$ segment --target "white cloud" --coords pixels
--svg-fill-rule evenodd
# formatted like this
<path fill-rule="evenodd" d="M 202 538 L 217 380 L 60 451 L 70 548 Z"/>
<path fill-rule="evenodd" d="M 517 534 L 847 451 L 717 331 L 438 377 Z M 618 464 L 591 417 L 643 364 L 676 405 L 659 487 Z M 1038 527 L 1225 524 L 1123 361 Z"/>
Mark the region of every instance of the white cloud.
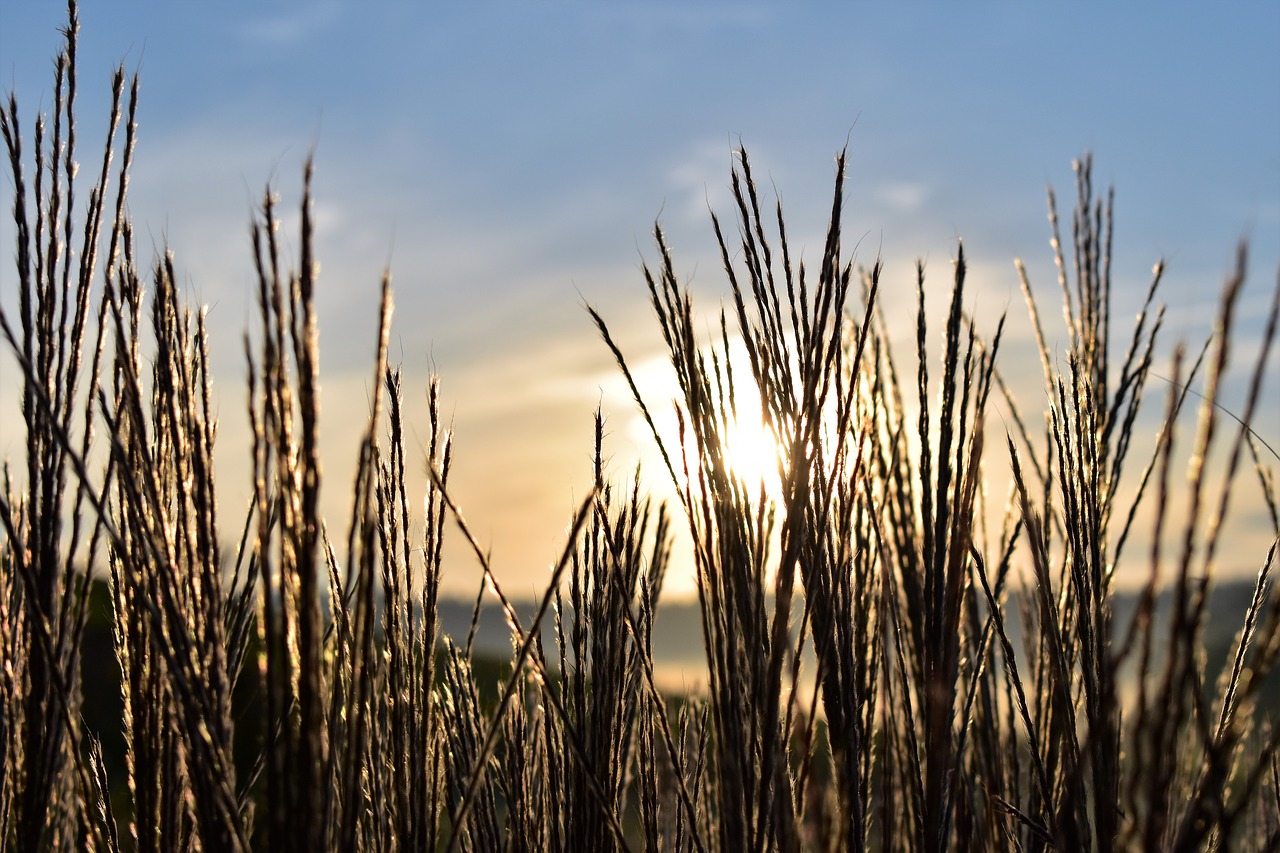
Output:
<path fill-rule="evenodd" d="M 710 30 L 722 31 L 729 27 L 757 29 L 766 26 L 777 19 L 778 11 L 773 4 L 753 2 L 710 2 L 704 0 L 700 2 L 661 2 L 600 4 L 590 7 L 590 12 L 599 16 L 624 21 L 630 26 L 649 26 L 668 34 L 675 30 L 699 31 Z"/>
<path fill-rule="evenodd" d="M 241 37 L 249 42 L 272 47 L 289 47 L 313 38 L 337 24 L 342 12 L 342 4 L 335 2 L 285 3 L 282 11 L 245 21 L 240 29 Z"/>
<path fill-rule="evenodd" d="M 928 185 L 922 182 L 891 182 L 876 187 L 872 192 L 872 198 L 888 207 L 896 213 L 914 213 L 922 209 L 930 194 L 930 189 Z"/>
<path fill-rule="evenodd" d="M 703 223 L 707 221 L 709 207 L 717 210 L 721 200 L 728 197 L 727 186 L 737 144 L 727 136 L 722 139 L 701 139 L 688 144 L 666 169 L 663 188 L 666 194 L 664 217 L 671 215 L 682 223 Z"/>

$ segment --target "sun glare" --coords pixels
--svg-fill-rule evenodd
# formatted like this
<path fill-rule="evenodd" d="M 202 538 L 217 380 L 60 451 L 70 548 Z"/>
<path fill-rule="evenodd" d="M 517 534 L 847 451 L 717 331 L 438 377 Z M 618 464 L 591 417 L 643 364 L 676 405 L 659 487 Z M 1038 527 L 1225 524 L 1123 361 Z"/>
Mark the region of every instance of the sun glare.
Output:
<path fill-rule="evenodd" d="M 730 420 L 724 436 L 726 462 L 731 474 L 735 475 L 750 492 L 758 492 L 762 486 L 767 496 L 776 504 L 781 498 L 781 484 L 778 467 L 780 449 L 774 434 L 764 423 L 757 406 L 744 406 L 740 400 L 737 417 Z"/>
<path fill-rule="evenodd" d="M 736 415 L 730 415 L 723 433 L 725 461 L 730 473 L 738 479 L 751 496 L 757 495 L 762 485 L 767 498 L 776 504 L 781 503 L 782 491 L 779 469 L 780 448 L 774 433 L 763 421 L 758 394 L 749 379 L 750 367 L 740 343 L 735 341 L 731 349 L 736 387 Z M 672 463 L 681 466 L 678 422 L 670 403 L 681 395 L 672 368 L 664 358 L 658 357 L 643 363 L 633 371 L 639 390 L 648 402 L 664 443 L 672 454 Z M 653 475 L 664 467 L 647 422 L 639 414 L 630 418 L 627 438 L 650 475 L 649 485 L 654 485 Z M 630 391 L 621 380 L 610 381 L 608 395 L 619 408 L 630 402 Z M 690 437 L 688 465 L 691 472 L 701 466 Z"/>

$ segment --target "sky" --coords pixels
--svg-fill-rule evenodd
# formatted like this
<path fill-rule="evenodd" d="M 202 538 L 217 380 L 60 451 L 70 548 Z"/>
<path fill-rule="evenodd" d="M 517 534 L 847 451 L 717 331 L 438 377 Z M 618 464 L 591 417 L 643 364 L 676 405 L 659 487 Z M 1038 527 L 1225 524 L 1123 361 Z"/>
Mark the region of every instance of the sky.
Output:
<path fill-rule="evenodd" d="M 980 319 L 1010 311 L 1010 376 L 1037 370 L 1012 259 L 1023 257 L 1047 306 L 1057 304 L 1044 195 L 1054 184 L 1065 217 L 1073 198 L 1072 160 L 1092 150 L 1095 186 L 1116 188 L 1115 314 L 1132 318 L 1156 260 L 1167 260 L 1165 354 L 1175 338 L 1203 339 L 1238 240 L 1249 239 L 1251 277 L 1242 302 L 1241 359 L 1256 340 L 1280 257 L 1280 3 L 1122 3 L 505 3 L 87 3 L 80 13 L 81 161 L 90 169 L 116 63 L 142 78 L 138 147 L 129 190 L 131 212 L 143 250 L 172 249 L 187 299 L 210 307 L 225 507 L 248 498 L 242 333 L 254 323 L 248 219 L 268 182 L 280 194 L 285 236 L 295 235 L 302 163 L 314 151 L 326 512 L 343 518 L 360 428 L 368 409 L 380 273 L 390 268 L 396 309 L 390 357 L 403 370 L 418 442 L 425 438 L 422 401 L 430 374 L 441 376 L 444 408 L 456 428 L 454 495 L 511 594 L 530 594 L 544 585 L 574 509 L 590 484 L 592 414 L 604 408 L 613 470 L 624 479 L 641 455 L 649 482 L 662 480 L 632 404 L 583 306 L 598 308 L 656 398 L 670 395 L 640 267 L 656 258 L 650 231 L 659 221 L 710 325 L 727 290 L 707 211 L 732 217 L 728 183 L 734 150 L 745 145 L 768 198 L 781 195 L 793 244 L 816 264 L 830 203 L 835 154 L 848 144 L 844 247 L 862 264 L 885 261 L 884 307 L 895 330 L 911 331 L 915 260 L 924 258 L 936 302 L 944 301 L 958 239 L 970 260 L 970 307 Z M 7 2 L 0 9 L 0 90 L 15 90 L 26 125 L 52 104 L 52 66 L 66 12 L 59 3 Z M 0 455 L 18 453 L 16 366 L 0 357 Z M 0 219 L 0 305 L 15 304 L 11 221 Z M 457 552 L 444 578 L 447 592 L 468 595 L 480 580 L 474 561 Z M 1275 376 L 1256 428 L 1280 448 Z M 9 209 L 14 183 L 0 181 L 0 202 Z"/>

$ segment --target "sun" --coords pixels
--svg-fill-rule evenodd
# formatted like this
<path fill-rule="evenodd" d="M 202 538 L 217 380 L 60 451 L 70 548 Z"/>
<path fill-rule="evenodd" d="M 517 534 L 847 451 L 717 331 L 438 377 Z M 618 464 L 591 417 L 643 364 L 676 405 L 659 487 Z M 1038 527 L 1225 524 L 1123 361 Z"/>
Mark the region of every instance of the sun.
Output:
<path fill-rule="evenodd" d="M 740 343 L 735 341 L 730 354 L 735 379 L 740 383 L 736 389 L 733 411 L 723 411 L 718 428 L 727 473 L 739 482 L 747 499 L 756 500 L 763 486 L 765 498 L 776 506 L 782 503 L 782 481 L 779 474 L 779 462 L 785 455 L 772 428 L 764 422 L 759 396 L 750 380 L 750 364 Z M 671 453 L 677 476 L 682 466 L 680 429 L 673 407 L 662 402 L 678 400 L 682 395 L 670 362 L 660 355 L 641 363 L 632 371 L 638 390 L 650 404 L 654 422 L 663 443 Z M 628 418 L 628 427 L 623 437 L 646 471 L 663 471 L 665 463 L 657 448 L 649 422 L 637 413 Z M 634 406 L 629 386 L 620 380 L 600 383 L 609 403 L 616 408 Z M 689 455 L 683 462 L 691 473 L 701 467 L 702 461 L 689 432 L 684 450 Z M 647 481 L 666 496 L 676 497 L 663 476 Z"/>
<path fill-rule="evenodd" d="M 736 416 L 730 416 L 726 421 L 723 436 L 723 450 L 729 473 L 739 480 L 750 494 L 758 494 L 762 488 L 767 498 L 776 504 L 781 498 L 781 483 L 779 472 L 780 446 L 772 430 L 764 422 L 758 406 L 744 405 L 740 399 Z"/>

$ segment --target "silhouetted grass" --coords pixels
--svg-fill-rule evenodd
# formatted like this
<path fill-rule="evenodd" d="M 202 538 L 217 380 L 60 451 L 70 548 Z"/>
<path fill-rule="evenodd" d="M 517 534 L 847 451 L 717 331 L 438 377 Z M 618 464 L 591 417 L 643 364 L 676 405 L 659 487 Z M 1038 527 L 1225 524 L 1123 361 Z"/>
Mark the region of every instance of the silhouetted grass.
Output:
<path fill-rule="evenodd" d="M 253 500 L 228 515 L 218 507 L 207 326 L 180 298 L 172 254 L 141 266 L 125 206 L 138 89 L 117 72 L 102 166 L 83 203 L 75 193 L 76 16 L 72 3 L 50 121 L 38 120 L 27 152 L 15 98 L 0 114 L 13 182 L 18 317 L 0 311 L 0 327 L 22 385 L 23 469 L 5 469 L 0 546 L 0 843 L 5 849 L 206 850 L 1184 850 L 1280 848 L 1280 738 L 1262 698 L 1280 651 L 1274 460 L 1253 430 L 1280 309 L 1277 285 L 1242 408 L 1226 416 L 1220 399 L 1247 262 L 1243 246 L 1227 280 L 1213 334 L 1192 360 L 1176 345 L 1155 444 L 1138 441 L 1162 324 L 1159 264 L 1132 332 L 1112 323 L 1111 198 L 1095 199 L 1088 157 L 1076 165 L 1077 203 L 1067 244 L 1050 194 L 1050 222 L 1068 349 L 1053 358 L 1032 281 L 1018 264 L 1047 393 L 1042 432 L 999 370 L 1005 320 L 965 316 L 968 267 L 958 247 L 941 329 L 931 328 L 925 268 L 917 265 L 914 347 L 897 352 L 880 301 L 884 269 L 857 270 L 840 240 L 845 156 L 840 153 L 823 254 L 814 270 L 791 252 L 781 206 L 764 207 L 744 151 L 731 175 L 737 232 L 712 215 L 730 295 L 708 340 L 661 230 L 644 280 L 680 389 L 677 400 L 644 400 L 603 316 L 590 312 L 652 429 L 680 507 L 652 507 L 636 477 L 616 482 L 606 472 L 602 414 L 596 413 L 593 476 L 542 597 L 525 608 L 508 599 L 448 493 L 454 439 L 431 381 L 425 460 L 407 459 L 401 376 L 386 363 L 392 294 L 384 274 L 371 353 L 374 398 L 359 446 L 349 516 L 321 518 L 319 359 L 309 162 L 306 167 L 296 259 L 281 249 L 276 198 L 269 189 L 251 226 L 259 313 L 245 340 Z M 654 632 L 663 580 L 674 557 L 673 523 L 687 526 L 707 668 L 705 694 L 665 695 L 655 680 Z M 1226 665 L 1210 664 L 1209 597 L 1219 559 L 1229 549 L 1258 568 Z M 466 638 L 441 636 L 438 611 L 447 531 L 468 543 L 485 577 Z M 779 491 L 749 480 L 732 464 L 733 427 L 752 397 L 775 441 Z M 1273 527 L 1269 551 L 1244 556 L 1226 531 L 1241 490 L 1260 493 Z M 483 599 L 496 600 L 510 627 L 511 656 L 495 663 L 474 652 Z M 431 472 L 425 495 L 410 496 L 405 470 L 423 463 Z M 85 699 L 104 683 L 120 691 L 108 714 Z M 1135 600 L 1115 588 L 1121 570 L 1146 576 Z M 1189 451 L 1179 451 L 1192 390 L 1199 397 Z M 654 411 L 674 404 L 679 433 L 662 435 Z M 1008 428 L 993 439 L 994 392 Z M 1002 512 L 987 488 L 1010 480 Z M 85 645 L 109 626 L 111 651 Z M 747 366 L 729 357 L 740 340 Z"/>

